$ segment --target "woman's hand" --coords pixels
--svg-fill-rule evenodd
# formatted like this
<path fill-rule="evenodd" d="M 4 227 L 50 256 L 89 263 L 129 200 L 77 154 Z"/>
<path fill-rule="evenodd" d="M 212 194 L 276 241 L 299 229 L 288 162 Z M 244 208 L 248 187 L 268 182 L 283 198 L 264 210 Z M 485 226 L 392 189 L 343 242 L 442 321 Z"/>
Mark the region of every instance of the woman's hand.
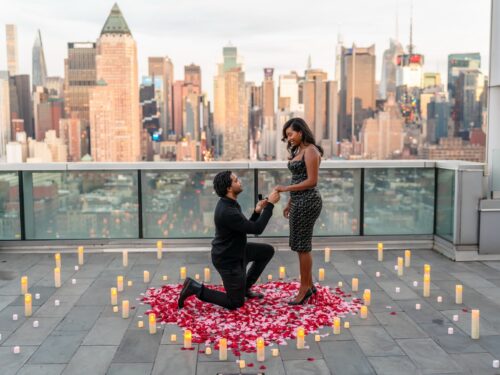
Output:
<path fill-rule="evenodd" d="M 289 218 L 289 214 L 290 208 L 288 204 L 284 209 L 283 212 L 283 216 L 287 219 Z"/>
<path fill-rule="evenodd" d="M 276 186 L 274 190 L 275 190 L 281 193 L 281 192 L 285 192 L 288 191 L 288 186 L 279 185 L 277 186 Z"/>

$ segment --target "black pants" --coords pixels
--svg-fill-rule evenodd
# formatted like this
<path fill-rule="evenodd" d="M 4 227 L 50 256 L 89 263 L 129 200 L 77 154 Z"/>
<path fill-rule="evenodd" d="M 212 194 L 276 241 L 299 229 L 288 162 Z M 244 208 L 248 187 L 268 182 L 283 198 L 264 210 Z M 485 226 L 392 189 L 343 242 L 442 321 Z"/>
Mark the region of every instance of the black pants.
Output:
<path fill-rule="evenodd" d="M 204 287 L 200 297 L 202 301 L 211 303 L 233 310 L 243 306 L 245 299 L 245 293 L 257 280 L 267 265 L 274 255 L 274 249 L 270 244 L 247 243 L 246 248 L 246 259 L 239 264 L 235 264 L 233 268 L 221 268 L 214 264 L 215 268 L 220 273 L 226 293 Z M 249 263 L 253 263 L 247 273 L 246 268 Z"/>

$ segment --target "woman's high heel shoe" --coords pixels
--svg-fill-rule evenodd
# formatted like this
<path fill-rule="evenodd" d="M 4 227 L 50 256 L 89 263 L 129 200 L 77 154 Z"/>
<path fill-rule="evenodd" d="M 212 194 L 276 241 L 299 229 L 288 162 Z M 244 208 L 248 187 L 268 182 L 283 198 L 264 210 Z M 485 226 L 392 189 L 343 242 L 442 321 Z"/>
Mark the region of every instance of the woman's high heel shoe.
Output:
<path fill-rule="evenodd" d="M 312 289 L 308 289 L 303 298 L 299 301 L 289 301 L 288 304 L 291 305 L 302 305 L 306 303 L 310 298 L 313 294 L 313 293 Z"/>

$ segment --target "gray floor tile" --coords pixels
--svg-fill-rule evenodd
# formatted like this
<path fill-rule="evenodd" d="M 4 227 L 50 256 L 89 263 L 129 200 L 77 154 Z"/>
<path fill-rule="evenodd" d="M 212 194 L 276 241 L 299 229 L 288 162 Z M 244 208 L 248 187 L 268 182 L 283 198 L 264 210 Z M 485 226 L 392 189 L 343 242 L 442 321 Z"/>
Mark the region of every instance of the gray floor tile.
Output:
<path fill-rule="evenodd" d="M 122 340 L 127 329 L 131 323 L 131 319 L 124 319 L 119 316 L 110 318 L 102 317 L 97 320 L 93 327 L 85 338 L 82 345 L 114 345 L 118 346 Z"/>
<path fill-rule="evenodd" d="M 116 351 L 117 347 L 113 346 L 81 346 L 75 354 L 65 369 L 63 374 L 70 375 L 87 375 L 91 374 L 96 375 L 106 374 L 108 368 Z"/>
<path fill-rule="evenodd" d="M 4 345 L 29 345 L 36 346 L 41 344 L 60 322 L 61 318 L 30 318 L 10 336 Z M 38 319 L 39 323 L 39 327 L 34 329 L 33 325 L 33 321 Z"/>
<path fill-rule="evenodd" d="M 356 326 L 351 328 L 351 332 L 354 338 L 366 356 L 391 356 L 404 355 L 404 354 L 396 343 L 382 327 L 369 326 L 365 327 Z"/>
<path fill-rule="evenodd" d="M 181 346 L 167 345 L 160 345 L 155 361 L 152 373 L 154 375 L 161 375 L 169 373 L 170 369 L 175 369 L 175 375 L 190 375 L 195 374 L 196 368 L 197 356 L 198 354 L 196 350 L 192 351 L 185 351 L 181 350 Z"/>
<path fill-rule="evenodd" d="M 368 357 L 368 359 L 375 370 L 377 374 L 392 375 L 399 375 L 403 374 L 408 375 L 420 375 L 416 367 L 413 363 L 408 357 L 404 356 L 387 356 L 383 357 Z"/>
<path fill-rule="evenodd" d="M 323 354 L 326 363 L 329 369 L 333 374 L 340 375 L 350 375 L 354 374 L 361 375 L 375 374 L 373 368 L 355 341 L 334 341 L 330 342 L 320 342 L 319 345 Z"/>
<path fill-rule="evenodd" d="M 377 319 L 382 325 L 388 333 L 392 338 L 424 338 L 429 336 L 404 312 L 396 312 L 396 315 L 391 315 L 388 311 L 383 313 L 374 313 Z"/>
<path fill-rule="evenodd" d="M 476 375 L 497 375 L 500 373 L 499 369 L 492 368 L 492 362 L 495 358 L 488 353 L 469 353 L 467 354 L 451 354 L 452 359 L 456 361 L 463 369 L 467 369 L 471 374 Z"/>
<path fill-rule="evenodd" d="M 316 375 L 330 375 L 331 373 L 324 359 L 315 359 L 314 361 L 292 360 L 284 361 L 284 365 L 287 375 L 309 375 L 307 374 Z"/>
<path fill-rule="evenodd" d="M 36 346 L 22 346 L 19 354 L 13 354 L 12 347 L 0 347 L 0 367 L 2 375 L 11 375 L 15 374 L 20 369 L 33 353 L 37 348 Z"/>
<path fill-rule="evenodd" d="M 42 344 L 38 349 L 31 357 L 28 364 L 64 364 L 69 363 L 72 357 L 79 347 L 86 334 L 86 331 L 54 331 Z"/>
<path fill-rule="evenodd" d="M 152 363 L 128 363 L 124 364 L 118 363 L 112 363 L 107 372 L 106 375 L 147 375 L 151 374 L 152 369 L 153 365 Z"/>
<path fill-rule="evenodd" d="M 65 364 L 39 364 L 33 365 L 29 364 L 23 366 L 16 375 L 60 375 L 63 371 L 66 366 Z"/>
<path fill-rule="evenodd" d="M 114 363 L 153 363 L 157 355 L 158 349 L 160 345 L 161 333 L 158 333 L 154 335 L 149 334 L 146 330 L 130 330 L 126 332 L 113 360 Z"/>
<path fill-rule="evenodd" d="M 63 321 L 59 325 L 56 329 L 63 331 L 87 331 L 91 329 L 95 323 L 99 316 L 103 308 L 102 306 L 74 306 L 65 317 Z"/>

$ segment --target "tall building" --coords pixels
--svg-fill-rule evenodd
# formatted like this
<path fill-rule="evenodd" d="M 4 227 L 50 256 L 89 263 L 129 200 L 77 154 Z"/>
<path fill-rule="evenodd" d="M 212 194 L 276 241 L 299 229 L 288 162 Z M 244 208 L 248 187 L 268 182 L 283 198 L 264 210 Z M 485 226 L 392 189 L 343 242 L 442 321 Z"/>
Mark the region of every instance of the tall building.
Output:
<path fill-rule="evenodd" d="M 0 71 L 0 159 L 5 159 L 7 150 L 7 145 L 11 140 L 10 110 L 9 78 L 9 71 Z"/>
<path fill-rule="evenodd" d="M 481 58 L 480 53 L 460 53 L 456 54 L 448 54 L 448 91 L 450 91 L 450 98 L 455 98 L 456 86 L 456 81 L 458 78 L 461 71 L 465 69 L 481 69 Z"/>
<path fill-rule="evenodd" d="M 17 75 L 10 77 L 10 108 L 12 123 L 12 138 L 14 138 L 17 131 L 25 131 L 28 137 L 34 138 L 35 134 L 34 133 L 33 110 L 30 81 L 30 75 Z M 20 125 L 20 121 L 22 121 L 22 130 Z"/>
<path fill-rule="evenodd" d="M 6 24 L 6 34 L 7 56 L 7 68 L 10 76 L 18 75 L 18 52 L 17 33 L 17 29 L 16 25 L 10 24 Z"/>
<path fill-rule="evenodd" d="M 117 4 L 115 3 L 105 23 L 97 42 L 96 69 L 97 86 L 91 89 L 90 96 L 90 116 L 91 154 L 94 161 L 137 161 L 141 159 L 141 125 L 139 109 L 139 95 L 137 50 L 136 43 L 124 18 Z"/>
<path fill-rule="evenodd" d="M 192 63 L 192 64 L 188 65 L 184 67 L 184 82 L 187 84 L 192 85 L 191 93 L 200 95 L 202 91 L 202 83 L 201 70 L 200 66 L 196 65 Z"/>
<path fill-rule="evenodd" d="M 375 70 L 376 64 L 375 45 L 366 48 L 358 47 L 353 44 L 352 48 L 348 48 L 342 47 L 342 59 L 340 100 L 338 141 L 345 139 L 352 140 L 358 133 L 363 123 L 364 119 L 371 117 L 375 109 L 376 95 Z"/>
<path fill-rule="evenodd" d="M 446 93 L 438 93 L 433 95 L 430 101 L 427 105 L 426 115 L 427 131 L 427 141 L 433 144 L 437 143 L 442 138 L 448 137 L 448 130 L 450 118 L 450 105 Z"/>
<path fill-rule="evenodd" d="M 381 78 L 379 86 L 379 95 L 380 99 L 387 99 L 390 94 L 396 95 L 396 89 L 397 85 L 396 81 L 397 61 L 397 57 L 404 53 L 401 43 L 396 40 L 392 39 L 390 41 L 390 47 L 384 51 L 382 63 L 382 71 Z"/>
<path fill-rule="evenodd" d="M 54 99 L 64 99 L 64 78 L 56 76 L 49 76 L 46 80 L 46 84 L 45 86 L 48 90 L 49 94 L 49 98 Z"/>
<path fill-rule="evenodd" d="M 463 136 L 467 139 L 472 128 L 481 128 L 483 115 L 486 106 L 485 95 L 485 76 L 477 69 L 468 69 L 460 71 L 458 79 L 456 80 L 455 93 L 454 119 L 458 127 L 458 135 Z"/>
<path fill-rule="evenodd" d="M 273 74 L 275 69 L 271 68 L 264 68 L 264 80 L 262 84 L 262 133 L 260 139 L 259 155 L 268 155 L 274 159 L 276 155 L 276 138 L 279 137 L 275 121 L 275 88 Z"/>
<path fill-rule="evenodd" d="M 342 90 L 340 85 L 341 81 L 342 61 L 342 57 L 343 39 L 341 34 L 338 34 L 337 37 L 336 53 L 335 68 L 335 81 L 337 82 L 338 86 L 338 90 Z"/>
<path fill-rule="evenodd" d="M 161 102 L 158 102 L 160 113 L 160 124 L 162 131 L 163 139 L 167 139 L 167 135 L 174 132 L 173 117 L 173 95 L 174 73 L 174 68 L 173 63 L 169 57 L 148 57 L 148 75 L 156 81 L 157 78 L 161 78 L 163 91 Z"/>
<path fill-rule="evenodd" d="M 436 72 L 428 72 L 423 74 L 423 88 L 440 87 L 441 85 L 441 74 Z"/>
<path fill-rule="evenodd" d="M 82 129 L 82 121 L 74 115 L 69 118 L 61 119 L 59 125 L 60 136 L 64 141 L 62 142 L 68 146 L 68 161 L 76 162 L 81 160 L 84 155 L 85 148 L 84 147 L 86 142 L 84 129 Z"/>
<path fill-rule="evenodd" d="M 35 132 L 36 137 L 37 141 L 42 141 L 46 137 L 46 133 L 51 130 L 55 131 L 56 136 L 60 137 L 59 122 L 64 116 L 64 102 L 60 99 L 52 99 L 48 98 L 48 100 L 37 105 L 37 118 Z"/>
<path fill-rule="evenodd" d="M 160 128 L 160 114 L 156 97 L 155 82 L 152 77 L 144 77 L 140 86 L 139 100 L 142 112 L 141 114 L 142 128 L 147 131 L 151 139 L 159 140 Z M 160 79 L 156 80 L 160 82 Z"/>
<path fill-rule="evenodd" d="M 303 105 L 299 105 L 299 75 L 295 72 L 290 72 L 289 74 L 279 75 L 278 102 L 278 109 L 283 110 L 295 112 L 296 111 L 303 111 Z"/>
<path fill-rule="evenodd" d="M 41 86 L 45 86 L 47 77 L 47 68 L 44 53 L 43 45 L 40 30 L 38 30 L 34 44 L 32 50 L 32 83 L 33 87 Z"/>

